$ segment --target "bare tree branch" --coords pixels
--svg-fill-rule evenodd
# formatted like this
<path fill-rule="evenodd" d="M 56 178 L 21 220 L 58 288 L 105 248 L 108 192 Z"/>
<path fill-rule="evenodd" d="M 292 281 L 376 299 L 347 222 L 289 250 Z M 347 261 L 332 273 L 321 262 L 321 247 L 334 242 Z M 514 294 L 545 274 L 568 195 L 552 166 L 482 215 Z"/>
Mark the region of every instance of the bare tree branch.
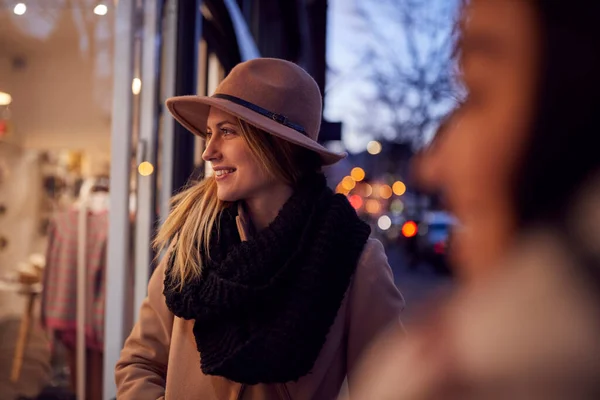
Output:
<path fill-rule="evenodd" d="M 397 141 L 410 142 L 417 146 L 424 143 L 426 134 L 433 130 L 443 116 L 452 105 L 456 97 L 454 82 L 453 44 L 455 40 L 454 20 L 456 9 L 456 3 L 448 0 L 362 0 L 356 12 L 368 28 L 369 44 L 360 58 L 364 61 L 363 68 L 369 71 L 363 74 L 361 79 L 375 89 L 369 94 L 360 98 L 367 106 L 363 108 L 362 128 L 375 136 L 382 136 L 391 129 Z M 385 117 L 377 125 L 371 120 L 373 115 Z"/>

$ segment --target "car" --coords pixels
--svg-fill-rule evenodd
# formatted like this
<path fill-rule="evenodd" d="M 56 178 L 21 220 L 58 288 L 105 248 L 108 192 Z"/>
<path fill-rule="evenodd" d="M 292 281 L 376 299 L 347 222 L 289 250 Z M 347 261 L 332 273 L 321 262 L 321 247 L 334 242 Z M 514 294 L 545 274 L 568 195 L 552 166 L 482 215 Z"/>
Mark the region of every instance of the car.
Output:
<path fill-rule="evenodd" d="M 420 215 L 412 214 L 402 225 L 400 240 L 400 244 L 406 253 L 409 269 L 414 270 L 421 265 L 426 264 L 432 266 L 436 273 L 447 275 L 451 275 L 451 271 L 447 258 L 451 232 L 456 223 L 456 219 L 449 213 L 442 211 L 430 211 Z"/>
<path fill-rule="evenodd" d="M 436 272 L 445 275 L 451 275 L 451 271 L 447 257 L 452 229 L 457 223 L 456 219 L 449 213 L 442 211 L 426 212 L 420 227 L 421 232 L 418 236 L 417 247 L 418 254 L 423 261 L 431 265 Z"/>

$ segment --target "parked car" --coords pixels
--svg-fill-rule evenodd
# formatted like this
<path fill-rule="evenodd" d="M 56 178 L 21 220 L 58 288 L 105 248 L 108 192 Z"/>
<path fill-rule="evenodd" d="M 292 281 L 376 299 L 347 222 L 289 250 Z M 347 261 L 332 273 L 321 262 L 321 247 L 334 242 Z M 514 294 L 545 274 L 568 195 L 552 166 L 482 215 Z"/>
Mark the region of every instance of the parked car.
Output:
<path fill-rule="evenodd" d="M 445 275 L 451 275 L 451 270 L 448 263 L 447 256 L 452 228 L 456 222 L 455 218 L 447 212 L 439 211 L 427 212 L 420 217 L 412 218 L 407 219 L 402 228 L 401 242 L 407 255 L 408 259 L 409 268 L 414 269 L 423 264 L 427 264 L 432 266 L 436 272 Z"/>
<path fill-rule="evenodd" d="M 450 237 L 453 227 L 456 223 L 455 217 L 448 213 L 443 211 L 427 212 L 421 224 L 422 234 L 418 236 L 418 251 L 422 259 L 433 267 L 436 272 L 447 275 L 451 274 L 447 256 L 450 242 Z"/>

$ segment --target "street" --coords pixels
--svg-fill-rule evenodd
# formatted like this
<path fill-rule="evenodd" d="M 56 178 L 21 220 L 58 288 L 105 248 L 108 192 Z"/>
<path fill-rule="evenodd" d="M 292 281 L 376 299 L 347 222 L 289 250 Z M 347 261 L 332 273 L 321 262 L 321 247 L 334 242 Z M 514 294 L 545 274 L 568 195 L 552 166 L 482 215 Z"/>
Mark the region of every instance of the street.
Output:
<path fill-rule="evenodd" d="M 424 305 L 433 295 L 441 291 L 450 289 L 452 284 L 452 278 L 440 275 L 435 273 L 430 265 L 424 264 L 419 265 L 413 270 L 409 270 L 407 264 L 405 255 L 399 246 L 390 246 L 386 251 L 388 256 L 388 260 L 394 274 L 395 282 L 405 299 L 406 303 L 406 307 L 403 313 L 403 321 L 405 322 L 415 316 L 414 311 L 418 311 L 419 307 Z"/>

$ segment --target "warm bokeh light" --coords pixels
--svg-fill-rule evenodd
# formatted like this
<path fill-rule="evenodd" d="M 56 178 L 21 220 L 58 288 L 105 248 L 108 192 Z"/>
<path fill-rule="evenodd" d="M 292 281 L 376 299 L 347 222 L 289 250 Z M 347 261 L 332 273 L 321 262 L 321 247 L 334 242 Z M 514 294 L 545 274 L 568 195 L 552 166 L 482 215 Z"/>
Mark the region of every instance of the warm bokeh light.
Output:
<path fill-rule="evenodd" d="M 417 234 L 418 230 L 416 223 L 412 221 L 408 221 L 403 225 L 402 229 L 402 233 L 406 238 L 410 238 L 415 236 Z"/>
<path fill-rule="evenodd" d="M 392 187 L 394 194 L 398 196 L 402 196 L 406 191 L 406 186 L 403 182 L 399 181 L 396 181 L 393 185 Z"/>
<path fill-rule="evenodd" d="M 107 14 L 108 10 L 107 6 L 103 4 L 98 4 L 94 9 L 94 14 L 101 16 L 103 16 Z"/>
<path fill-rule="evenodd" d="M 385 215 L 382 215 L 378 220 L 378 227 L 382 230 L 387 230 L 391 227 L 392 223 L 392 222 L 389 216 Z"/>
<path fill-rule="evenodd" d="M 15 5 L 13 10 L 14 14 L 18 15 L 22 15 L 26 13 L 27 7 L 24 3 L 19 3 Z"/>
<path fill-rule="evenodd" d="M 367 145 L 367 149 L 368 153 L 372 155 L 376 155 L 380 153 L 382 150 L 382 146 L 380 142 L 376 141 L 370 141 Z"/>
<path fill-rule="evenodd" d="M 338 193 L 346 195 L 350 192 L 343 187 L 341 182 L 337 185 L 336 189 L 336 193 Z"/>
<path fill-rule="evenodd" d="M 140 163 L 138 167 L 138 171 L 140 175 L 144 176 L 148 176 L 152 174 L 154 170 L 154 169 L 153 165 L 149 162 L 147 161 L 143 161 L 145 162 Z"/>
<path fill-rule="evenodd" d="M 362 181 L 365 177 L 365 172 L 362 168 L 358 167 L 356 167 L 351 170 L 351 177 L 357 182 L 358 182 Z"/>
<path fill-rule="evenodd" d="M 376 214 L 380 212 L 381 208 L 379 201 L 372 199 L 368 199 L 365 205 L 365 207 L 366 211 L 371 214 Z"/>
<path fill-rule="evenodd" d="M 141 82 L 140 78 L 134 78 L 132 82 L 132 91 L 134 95 L 138 95 L 141 91 L 142 82 Z"/>
<path fill-rule="evenodd" d="M 392 195 L 392 188 L 388 185 L 382 185 L 380 188 L 380 196 L 384 199 L 389 199 Z"/>
<path fill-rule="evenodd" d="M 391 202 L 390 207 L 390 209 L 393 213 L 398 214 L 402 213 L 404 209 L 404 203 L 399 199 L 395 199 Z"/>
<path fill-rule="evenodd" d="M 363 199 L 358 195 L 352 195 L 349 197 L 349 201 L 353 208 L 357 210 L 361 208 L 363 204 Z"/>
<path fill-rule="evenodd" d="M 341 183 L 344 189 L 348 191 L 349 191 L 355 188 L 356 184 L 355 180 L 351 177 L 349 176 L 347 176 L 343 178 Z"/>
<path fill-rule="evenodd" d="M 378 184 L 376 183 L 372 185 L 372 196 L 376 198 L 378 198 L 380 195 L 381 184 Z"/>
<path fill-rule="evenodd" d="M 10 94 L 4 92 L 0 92 L 0 106 L 7 106 L 11 104 L 12 100 L 12 98 Z"/>
<path fill-rule="evenodd" d="M 365 183 L 361 185 L 361 187 L 362 193 L 364 197 L 368 197 L 372 195 L 373 191 L 372 185 Z"/>

